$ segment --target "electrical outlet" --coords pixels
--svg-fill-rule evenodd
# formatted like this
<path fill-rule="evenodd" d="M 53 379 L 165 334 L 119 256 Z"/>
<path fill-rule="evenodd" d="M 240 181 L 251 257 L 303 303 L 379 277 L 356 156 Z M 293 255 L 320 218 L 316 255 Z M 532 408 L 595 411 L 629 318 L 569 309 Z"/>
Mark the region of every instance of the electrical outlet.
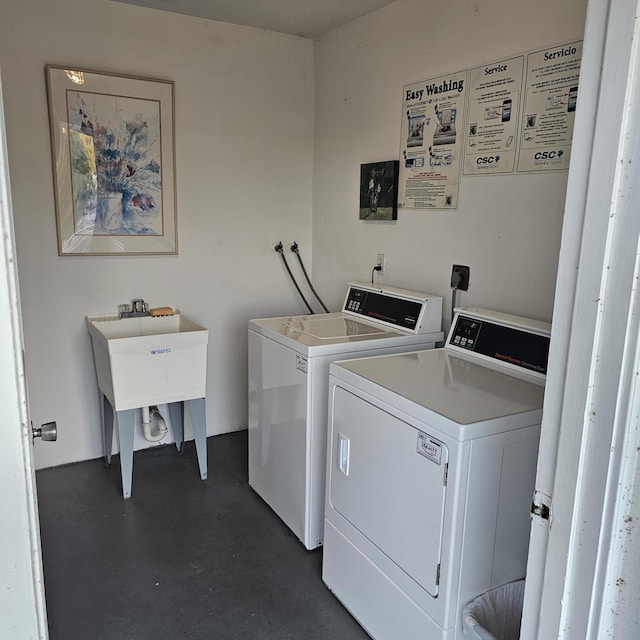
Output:
<path fill-rule="evenodd" d="M 378 271 L 379 275 L 384 275 L 385 271 L 385 254 L 379 253 L 381 254 L 377 254 L 377 259 L 376 266 L 380 266 L 380 270 Z"/>
<path fill-rule="evenodd" d="M 469 286 L 470 270 L 469 266 L 458 265 L 454 264 L 452 268 L 451 283 L 451 287 L 458 290 L 467 291 Z"/>

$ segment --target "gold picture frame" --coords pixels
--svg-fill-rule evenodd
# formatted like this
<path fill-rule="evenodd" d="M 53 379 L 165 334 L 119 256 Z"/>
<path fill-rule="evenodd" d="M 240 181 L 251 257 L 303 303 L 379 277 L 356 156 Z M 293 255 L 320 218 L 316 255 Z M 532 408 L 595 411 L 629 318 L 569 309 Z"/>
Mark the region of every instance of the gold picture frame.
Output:
<path fill-rule="evenodd" d="M 71 66 L 46 65 L 45 69 L 49 112 L 55 204 L 59 255 L 149 255 L 178 254 L 175 163 L 174 83 L 170 81 L 81 69 Z"/>

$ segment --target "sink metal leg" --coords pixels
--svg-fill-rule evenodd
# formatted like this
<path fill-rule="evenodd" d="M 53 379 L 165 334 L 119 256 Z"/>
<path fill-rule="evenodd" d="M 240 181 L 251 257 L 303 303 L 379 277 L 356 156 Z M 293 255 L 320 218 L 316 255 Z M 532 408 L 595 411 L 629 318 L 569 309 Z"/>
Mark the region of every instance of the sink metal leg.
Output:
<path fill-rule="evenodd" d="M 104 456 L 105 462 L 107 466 L 111 465 L 112 450 L 113 442 L 113 433 L 114 415 L 113 408 L 105 395 L 102 395 L 103 403 L 103 434 Z"/>
<path fill-rule="evenodd" d="M 116 419 L 120 456 L 123 498 L 128 499 L 131 495 L 133 456 L 133 448 L 136 411 L 135 409 L 116 412 Z"/>
<path fill-rule="evenodd" d="M 104 456 L 107 465 L 111 464 L 114 424 L 116 428 L 120 458 L 123 499 L 131 498 L 134 435 L 137 409 L 122 411 L 115 411 L 107 398 L 103 394 L 103 422 Z M 202 480 L 207 479 L 207 455 L 206 432 L 205 399 L 201 398 L 187 401 L 194 435 L 200 475 Z M 169 408 L 174 434 L 176 447 L 181 451 L 184 440 L 184 420 L 185 402 L 169 403 Z"/>
<path fill-rule="evenodd" d="M 184 403 L 180 401 L 180 402 L 169 403 L 169 410 L 173 429 L 176 448 L 180 451 L 183 451 L 184 433 Z"/>
<path fill-rule="evenodd" d="M 197 398 L 199 399 L 187 400 L 188 403 L 194 435 L 197 455 L 201 479 L 203 480 L 207 479 L 207 455 L 206 432 L 205 403 L 205 398 Z"/>

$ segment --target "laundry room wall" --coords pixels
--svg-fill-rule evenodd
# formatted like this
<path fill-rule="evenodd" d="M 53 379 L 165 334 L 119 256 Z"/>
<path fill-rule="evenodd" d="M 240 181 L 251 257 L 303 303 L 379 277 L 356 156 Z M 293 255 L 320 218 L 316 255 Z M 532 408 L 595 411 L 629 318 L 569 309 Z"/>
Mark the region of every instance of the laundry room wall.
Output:
<path fill-rule="evenodd" d="M 249 318 L 305 312 L 273 248 L 277 240 L 297 241 L 309 266 L 311 262 L 311 196 L 314 98 L 312 40 L 99 0 L 23 0 L 4 3 L 0 25 L 0 55 L 25 341 L 25 357 L 33 424 L 57 420 L 59 431 L 58 443 L 35 443 L 36 466 L 41 467 L 102 456 L 98 395 L 90 340 L 85 323 L 86 314 L 116 312 L 119 304 L 141 296 L 153 306 L 172 305 L 211 331 L 208 355 L 207 413 L 209 435 L 245 427 L 247 407 L 246 372 L 246 327 Z M 58 257 L 44 69 L 46 63 L 175 80 L 176 155 L 179 256 Z"/>
<path fill-rule="evenodd" d="M 330 32 L 316 44 L 316 101 L 314 161 L 313 270 L 317 289 L 334 307 L 340 303 L 347 280 L 369 280 L 378 253 L 386 254 L 386 272 L 379 282 L 445 296 L 445 324 L 449 326 L 451 297 L 450 280 L 453 263 L 470 266 L 469 291 L 459 295 L 458 304 L 483 306 L 547 321 L 551 319 L 567 176 L 567 172 L 474 177 L 462 176 L 457 211 L 399 211 L 396 222 L 365 222 L 358 220 L 360 164 L 398 159 L 400 151 L 402 87 L 407 84 L 480 65 L 501 58 L 583 38 L 587 0 L 529 2 L 508 0 L 429 2 L 422 0 L 399 0 L 388 7 Z"/>

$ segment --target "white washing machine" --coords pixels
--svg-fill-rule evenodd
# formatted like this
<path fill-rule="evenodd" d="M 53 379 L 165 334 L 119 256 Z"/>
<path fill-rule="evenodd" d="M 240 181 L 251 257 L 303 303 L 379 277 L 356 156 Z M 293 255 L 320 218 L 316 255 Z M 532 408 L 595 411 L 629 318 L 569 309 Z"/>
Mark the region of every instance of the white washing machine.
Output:
<path fill-rule="evenodd" d="M 532 506 L 550 329 L 548 324 L 480 309 L 458 309 L 444 348 L 334 363 L 330 368 L 328 445 L 323 580 L 374 640 L 461 640 L 461 611 L 471 599 L 491 588 L 525 577 Z"/>
<path fill-rule="evenodd" d="M 441 331 L 442 297 L 400 289 L 350 282 L 342 312 L 325 314 L 251 320 L 249 325 L 249 483 L 303 543 L 308 550 L 322 545 L 324 505 L 329 364 L 336 360 L 431 348 L 445 337 Z"/>

